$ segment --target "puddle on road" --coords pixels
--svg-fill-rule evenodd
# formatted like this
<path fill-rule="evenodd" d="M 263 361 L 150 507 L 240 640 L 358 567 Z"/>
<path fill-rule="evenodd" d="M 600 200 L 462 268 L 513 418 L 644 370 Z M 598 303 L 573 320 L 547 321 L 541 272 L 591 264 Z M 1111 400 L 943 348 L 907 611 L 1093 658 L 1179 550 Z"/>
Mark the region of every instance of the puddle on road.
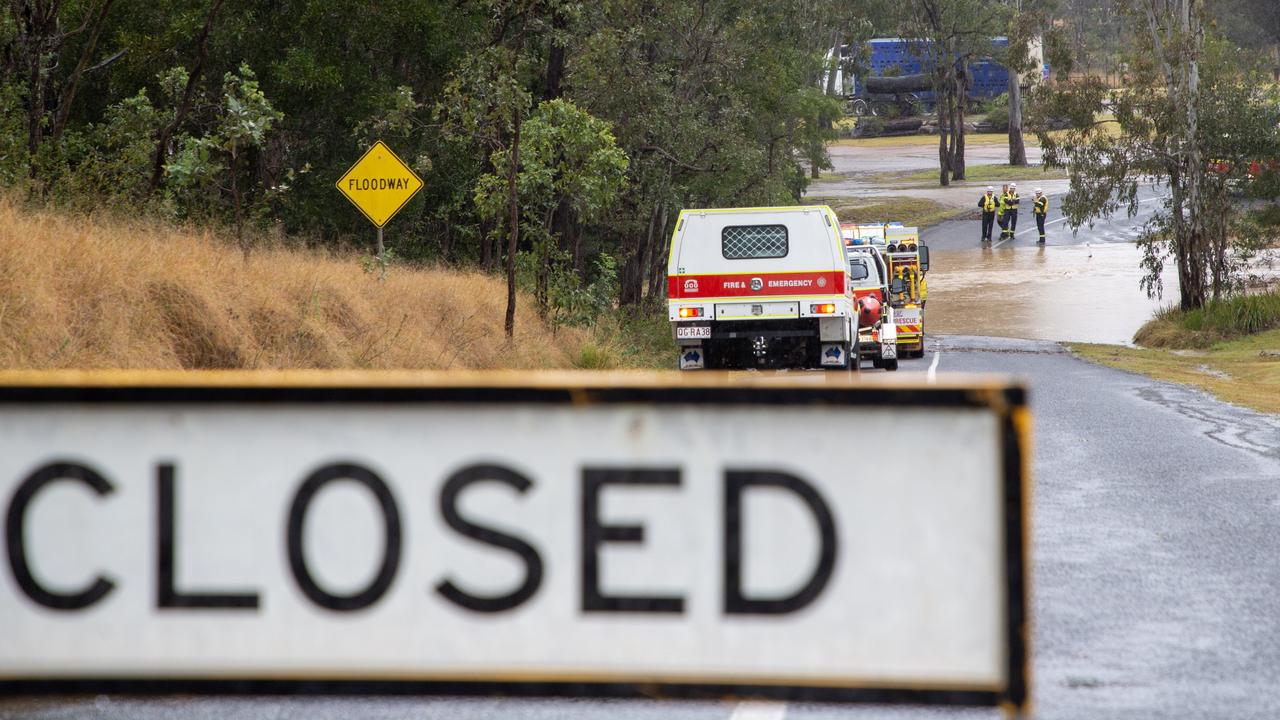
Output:
<path fill-rule="evenodd" d="M 1139 327 L 1165 302 L 1149 299 L 1140 288 L 1140 251 L 1132 244 L 1110 244 L 1093 246 L 1003 247 L 992 249 L 932 250 L 928 282 L 927 329 L 929 333 L 992 336 L 1045 340 L 1128 344 Z M 1177 294 L 1176 275 L 1169 270 L 1164 277 L 1166 294 Z"/>

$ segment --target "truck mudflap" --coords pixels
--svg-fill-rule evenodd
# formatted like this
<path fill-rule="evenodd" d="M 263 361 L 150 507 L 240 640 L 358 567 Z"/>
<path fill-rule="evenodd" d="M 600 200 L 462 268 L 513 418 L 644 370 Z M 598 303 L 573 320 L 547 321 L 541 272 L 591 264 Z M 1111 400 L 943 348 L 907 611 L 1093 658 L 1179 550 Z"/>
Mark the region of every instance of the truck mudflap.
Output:
<path fill-rule="evenodd" d="M 682 347 L 680 354 L 680 370 L 697 370 L 705 368 L 705 353 L 702 347 L 699 345 Z"/>
<path fill-rule="evenodd" d="M 849 361 L 849 354 L 843 343 L 823 343 L 821 351 L 821 365 L 825 367 L 846 367 Z"/>
<path fill-rule="evenodd" d="M 891 306 L 887 311 L 885 319 L 879 332 L 880 356 L 884 361 L 898 358 L 898 323 L 897 312 Z"/>

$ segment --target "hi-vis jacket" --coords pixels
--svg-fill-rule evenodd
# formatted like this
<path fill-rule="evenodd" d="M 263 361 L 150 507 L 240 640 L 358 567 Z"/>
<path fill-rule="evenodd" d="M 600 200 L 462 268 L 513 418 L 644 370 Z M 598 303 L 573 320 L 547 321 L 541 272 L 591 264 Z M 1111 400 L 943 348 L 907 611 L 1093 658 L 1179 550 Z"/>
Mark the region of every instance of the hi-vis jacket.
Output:
<path fill-rule="evenodd" d="M 998 204 L 997 198 L 992 194 L 983 194 L 978 201 L 978 206 L 985 212 L 992 212 L 996 211 Z"/>
<path fill-rule="evenodd" d="M 1033 201 L 1033 213 L 1036 215 L 1046 215 L 1047 209 L 1048 197 L 1043 195 Z"/>
<path fill-rule="evenodd" d="M 1014 213 L 1018 212 L 1020 197 L 1015 193 L 1008 193 L 1001 196 L 1000 203 L 1000 209 L 1002 214 L 1011 212 Z"/>

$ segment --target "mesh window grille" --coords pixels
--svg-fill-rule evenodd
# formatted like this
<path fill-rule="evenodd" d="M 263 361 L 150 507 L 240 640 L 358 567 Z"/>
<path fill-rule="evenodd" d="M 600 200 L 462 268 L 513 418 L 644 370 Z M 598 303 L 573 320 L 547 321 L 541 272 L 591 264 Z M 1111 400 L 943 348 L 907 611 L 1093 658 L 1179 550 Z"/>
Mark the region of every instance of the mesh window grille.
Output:
<path fill-rule="evenodd" d="M 722 232 L 722 254 L 727 259 L 744 259 L 777 258 L 785 257 L 788 252 L 788 241 L 787 230 L 784 225 L 753 225 L 751 226 L 732 226 L 724 228 Z"/>

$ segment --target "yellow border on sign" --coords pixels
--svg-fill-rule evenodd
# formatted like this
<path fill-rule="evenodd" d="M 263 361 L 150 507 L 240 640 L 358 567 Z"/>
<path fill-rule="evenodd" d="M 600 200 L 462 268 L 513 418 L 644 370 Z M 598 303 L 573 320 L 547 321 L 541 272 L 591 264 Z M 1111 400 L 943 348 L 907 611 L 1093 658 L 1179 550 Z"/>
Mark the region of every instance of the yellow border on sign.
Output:
<path fill-rule="evenodd" d="M 906 374 L 880 373 L 826 373 L 701 371 L 694 373 L 671 370 L 628 370 L 606 371 L 574 370 L 231 370 L 58 370 L 0 370 L 0 400 L 5 388 L 316 388 L 384 388 L 388 389 L 473 388 L 568 390 L 731 388 L 813 388 L 822 386 L 845 388 L 879 388 L 966 391 L 979 405 L 1003 411 L 1005 407 L 1000 393 L 1022 385 L 1005 375 L 952 373 L 931 382 Z"/>
<path fill-rule="evenodd" d="M 402 160 L 386 143 L 379 139 L 364 152 L 334 183 L 336 190 L 363 214 L 375 227 L 382 228 L 394 218 L 407 203 L 415 197 L 425 184 L 409 165 Z M 341 186 L 341 180 L 349 174 L 371 153 L 380 146 L 383 147 L 389 155 L 395 159 L 408 173 L 420 183 L 419 187 L 412 193 L 389 215 L 384 223 L 379 224 L 344 191 Z"/>
<path fill-rule="evenodd" d="M 116 677 L 125 673 L 130 679 L 153 680 L 239 680 L 364 681 L 560 683 L 618 683 L 636 685 L 728 685 L 831 688 L 840 689 L 890 689 L 1003 693 L 1007 688 L 1001 683 L 988 684 L 974 681 L 898 681 L 888 678 L 873 679 L 851 676 L 785 676 L 771 675 L 696 673 L 677 675 L 641 672 L 632 674 L 620 671 L 602 672 L 586 669 L 541 672 L 526 670 L 433 671 L 413 670 L 399 667 L 381 668 L 373 667 L 350 673 L 337 672 L 328 668 L 240 668 L 234 671 L 193 674 L 171 673 L 162 671 L 78 672 L 74 670 L 38 674 L 0 673 L 0 680 L 48 679 L 63 676 L 79 680 Z"/>

